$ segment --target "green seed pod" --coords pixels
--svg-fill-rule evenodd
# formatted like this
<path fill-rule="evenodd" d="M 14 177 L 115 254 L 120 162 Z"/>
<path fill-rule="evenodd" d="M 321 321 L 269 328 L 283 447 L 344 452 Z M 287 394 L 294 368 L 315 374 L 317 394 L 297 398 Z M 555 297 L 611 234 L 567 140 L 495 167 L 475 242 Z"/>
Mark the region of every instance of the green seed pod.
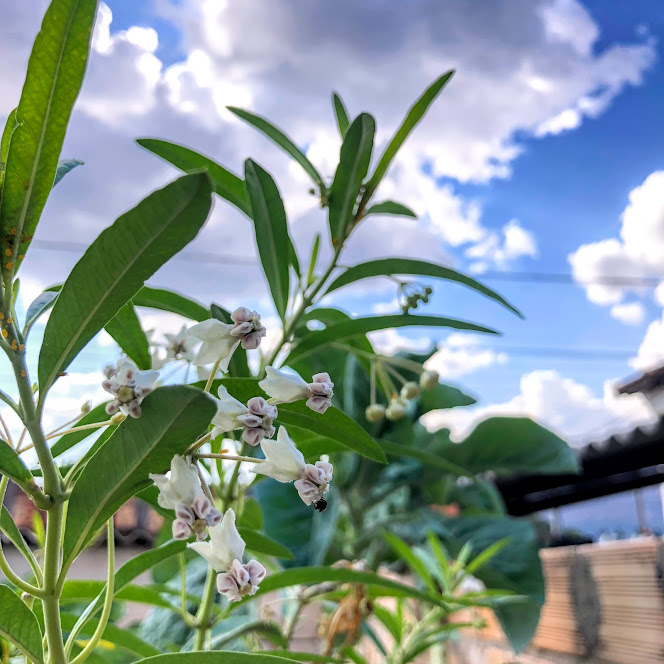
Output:
<path fill-rule="evenodd" d="M 368 422 L 375 423 L 381 422 L 384 419 L 386 410 L 384 406 L 380 404 L 375 403 L 368 406 L 365 411 L 365 417 Z"/>

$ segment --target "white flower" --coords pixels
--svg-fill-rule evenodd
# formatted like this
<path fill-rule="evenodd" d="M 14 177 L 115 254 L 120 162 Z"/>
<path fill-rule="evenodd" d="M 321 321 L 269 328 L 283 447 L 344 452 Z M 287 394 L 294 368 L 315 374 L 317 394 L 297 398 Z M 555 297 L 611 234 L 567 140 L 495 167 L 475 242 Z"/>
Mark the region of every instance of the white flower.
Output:
<path fill-rule="evenodd" d="M 229 602 L 237 602 L 247 595 L 253 596 L 257 592 L 260 582 L 266 577 L 266 571 L 263 565 L 256 560 L 252 560 L 248 563 L 244 565 L 238 560 L 234 560 L 229 570 L 217 576 L 217 587 L 220 593 L 226 596 Z"/>
<path fill-rule="evenodd" d="M 215 425 L 213 432 L 213 437 L 235 429 L 243 429 L 242 437 L 244 441 L 253 446 L 259 444 L 264 438 L 274 436 L 273 420 L 277 417 L 277 408 L 261 397 L 254 397 L 248 401 L 246 406 L 229 394 L 226 388 L 222 385 L 218 389 L 217 413 L 211 422 Z"/>
<path fill-rule="evenodd" d="M 229 333 L 235 325 L 224 323 L 216 319 L 210 319 L 195 325 L 188 329 L 187 334 L 203 342 L 200 347 L 193 363 L 200 366 L 214 363 L 221 359 L 220 368 L 223 372 L 227 371 L 233 353 L 241 341 Z"/>
<path fill-rule="evenodd" d="M 264 440 L 260 444 L 266 458 L 265 462 L 255 464 L 253 472 L 271 477 L 276 480 L 284 483 L 293 481 L 300 497 L 306 505 L 314 505 L 315 509 L 322 511 L 328 506 L 323 494 L 328 492 L 333 473 L 333 466 L 324 458 L 312 465 L 306 463 L 302 454 L 296 447 L 283 425 L 279 430 L 277 440 Z"/>
<path fill-rule="evenodd" d="M 164 475 L 150 474 L 150 478 L 159 489 L 158 504 L 165 508 L 174 510 L 176 517 L 172 525 L 172 531 L 174 539 L 186 539 L 195 533 L 198 540 L 206 539 L 206 527 L 216 525 L 221 519 L 221 514 L 212 504 L 208 498 L 203 492 L 197 472 L 181 457 L 177 455 L 172 460 L 170 473 Z"/>
<path fill-rule="evenodd" d="M 191 467 L 180 455 L 175 455 L 172 460 L 170 472 L 164 475 L 154 474 L 148 475 L 159 490 L 158 502 L 161 507 L 175 510 L 177 503 L 191 504 L 196 496 L 202 492 L 199 476 L 195 468 Z"/>
<path fill-rule="evenodd" d="M 135 418 L 140 417 L 141 411 L 140 404 L 145 396 L 153 390 L 155 381 L 159 378 L 159 372 L 150 370 L 146 371 L 139 370 L 132 360 L 123 357 L 116 366 L 108 365 L 104 370 L 107 379 L 102 382 L 102 388 L 116 397 L 106 405 L 106 411 L 109 415 L 113 415 L 119 410 Z"/>
<path fill-rule="evenodd" d="M 280 426 L 276 440 L 263 440 L 260 445 L 265 457 L 265 462 L 254 464 L 253 473 L 263 474 L 283 483 L 294 481 L 300 478 L 306 466 L 304 458 L 290 437 L 285 427 Z"/>
<path fill-rule="evenodd" d="M 300 400 L 307 399 L 306 405 L 311 409 L 322 414 L 331 406 L 331 399 L 333 395 L 333 384 L 328 373 L 315 374 L 312 378 L 312 382 L 307 384 L 303 378 L 294 372 L 290 373 L 278 370 L 268 366 L 266 370 L 267 377 L 259 382 L 259 386 L 270 396 L 270 403 L 290 403 Z"/>
<path fill-rule="evenodd" d="M 195 343 L 187 333 L 187 326 L 182 326 L 179 332 L 175 334 L 165 333 L 164 336 L 168 342 L 164 344 L 167 354 L 166 356 L 167 360 L 177 360 L 182 359 L 188 362 L 193 361 L 196 355 L 194 349 Z"/>
<path fill-rule="evenodd" d="M 258 383 L 262 390 L 271 397 L 270 401 L 277 403 L 289 403 L 304 399 L 306 397 L 307 383 L 298 373 L 288 373 L 269 366 L 265 368 L 267 377 Z"/>
<path fill-rule="evenodd" d="M 241 344 L 243 348 L 248 350 L 258 348 L 262 338 L 266 336 L 266 329 L 261 323 L 261 316 L 255 311 L 240 306 L 230 316 L 233 323 L 227 324 L 215 319 L 210 319 L 195 325 L 188 330 L 188 334 L 203 342 L 193 363 L 200 366 L 210 364 L 221 360 L 219 367 L 222 372 L 227 372 L 230 361 L 235 350 Z"/>
<path fill-rule="evenodd" d="M 191 543 L 186 545 L 204 558 L 213 569 L 218 572 L 229 570 L 234 560 L 241 561 L 246 544 L 239 534 L 235 522 L 235 514 L 232 509 L 228 509 L 220 523 L 209 530 L 211 541 Z"/>

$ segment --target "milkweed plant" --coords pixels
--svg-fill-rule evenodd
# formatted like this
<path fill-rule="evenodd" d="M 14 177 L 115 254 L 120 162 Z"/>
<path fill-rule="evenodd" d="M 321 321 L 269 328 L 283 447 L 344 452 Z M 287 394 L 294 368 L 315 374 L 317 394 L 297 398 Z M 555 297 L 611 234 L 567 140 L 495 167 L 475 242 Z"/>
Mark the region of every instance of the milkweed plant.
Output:
<path fill-rule="evenodd" d="M 377 467 L 402 454 L 395 443 L 379 442 L 370 428 L 404 421 L 423 392 L 439 390 L 439 375 L 412 358 L 377 354 L 365 334 L 399 326 L 428 326 L 492 333 L 490 328 L 456 319 L 415 313 L 431 296 L 432 288 L 409 279 L 409 275 L 451 280 L 475 290 L 519 314 L 505 299 L 467 275 L 426 261 L 392 258 L 342 268 L 340 260 L 352 232 L 373 214 L 416 216 L 402 203 L 373 199 L 399 148 L 453 75 L 451 71 L 438 78 L 415 103 L 382 155 L 374 155 L 375 120 L 366 112 L 351 120 L 338 94 L 332 100 L 342 144 L 334 176 L 328 182 L 294 142 L 264 118 L 234 107 L 229 110 L 280 146 L 306 173 L 330 228 L 326 238 L 317 234 L 305 267 L 290 238 L 284 205 L 273 176 L 249 158 L 242 177 L 184 146 L 152 138 L 139 139 L 138 144 L 186 172 L 120 216 L 94 240 L 63 283 L 40 294 L 20 320 L 16 310 L 20 271 L 52 187 L 81 162 L 59 159 L 67 125 L 84 76 L 97 6 L 96 0 L 52 0 L 34 44 L 19 105 L 8 117 L 0 149 L 0 232 L 1 250 L 0 345 L 12 368 L 17 387 L 0 391 L 0 397 L 22 422 L 24 432 L 15 441 L 5 424 L 0 435 L 0 497 L 11 480 L 47 515 L 40 551 L 33 553 L 5 507 L 0 518 L 0 530 L 32 568 L 28 578 L 17 575 L 0 549 L 0 567 L 9 585 L 0 585 L 0 633 L 5 657 L 21 655 L 38 664 L 80 664 L 88 658 L 108 655 L 116 644 L 129 660 L 160 657 L 196 660 L 203 650 L 218 650 L 218 662 L 364 661 L 358 641 L 371 630 L 369 618 L 379 621 L 395 642 L 384 661 L 402 664 L 435 647 L 461 627 L 480 627 L 481 616 L 451 621 L 454 612 L 510 600 L 510 592 L 467 590 L 462 582 L 503 549 L 503 539 L 472 557 L 470 544 L 450 556 L 434 532 L 427 533 L 428 558 L 392 533 L 383 540 L 416 577 L 410 583 L 371 570 L 372 557 L 283 569 L 292 551 L 262 531 L 254 487 L 280 483 L 288 490 L 285 509 L 307 509 L 322 531 L 336 528 L 331 512 L 338 513 L 335 459 L 361 459 Z M 144 285 L 148 278 L 203 231 L 215 194 L 250 218 L 262 267 L 280 324 L 268 349 L 262 314 L 245 305 L 230 311 L 213 302 L 209 307 L 177 293 Z M 123 351 L 103 368 L 106 403 L 85 405 L 77 418 L 51 432 L 43 426 L 50 390 L 90 341 L 104 328 Z M 133 496 L 149 504 L 164 518 L 164 532 L 156 546 L 115 569 L 114 514 Z M 375 276 L 391 277 L 399 292 L 401 314 L 352 318 L 337 309 L 317 306 L 321 298 L 352 283 Z M 132 630 L 115 624 L 114 601 L 125 598 L 174 612 L 191 635 L 187 642 L 158 648 Z M 342 409 L 334 388 L 346 379 L 336 364 L 324 365 L 329 351 L 352 357 L 369 379 L 362 423 Z M 303 607 L 317 600 L 324 629 L 319 653 L 305 655 L 289 650 Z M 91 544 L 105 537 L 109 557 L 106 582 L 75 582 L 69 577 L 72 566 Z M 154 343 L 143 330 L 136 307 L 147 307 L 185 316 L 192 323 Z M 136 586 L 133 582 L 141 573 L 175 564 L 180 585 Z M 204 582 L 194 593 L 187 583 L 190 568 L 205 565 Z M 48 312 L 41 348 L 34 348 L 29 333 Z M 188 367 L 181 385 L 163 370 L 166 365 Z M 74 463 L 60 461 L 62 454 L 84 443 Z M 260 615 L 244 609 L 274 597 Z M 291 602 L 280 620 L 271 605 Z M 39 462 L 32 468 L 24 454 L 33 449 Z M 396 597 L 390 609 L 381 597 Z"/>

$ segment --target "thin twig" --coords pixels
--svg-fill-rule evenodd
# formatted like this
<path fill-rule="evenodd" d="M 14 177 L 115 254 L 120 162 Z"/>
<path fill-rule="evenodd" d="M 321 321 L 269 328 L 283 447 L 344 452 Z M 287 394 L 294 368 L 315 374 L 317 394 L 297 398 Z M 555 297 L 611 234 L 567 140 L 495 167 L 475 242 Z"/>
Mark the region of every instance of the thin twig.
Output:
<path fill-rule="evenodd" d="M 215 459 L 230 460 L 243 462 L 258 463 L 263 463 L 266 459 L 260 459 L 252 457 L 232 455 L 228 454 L 195 454 L 194 456 L 197 458 Z"/>

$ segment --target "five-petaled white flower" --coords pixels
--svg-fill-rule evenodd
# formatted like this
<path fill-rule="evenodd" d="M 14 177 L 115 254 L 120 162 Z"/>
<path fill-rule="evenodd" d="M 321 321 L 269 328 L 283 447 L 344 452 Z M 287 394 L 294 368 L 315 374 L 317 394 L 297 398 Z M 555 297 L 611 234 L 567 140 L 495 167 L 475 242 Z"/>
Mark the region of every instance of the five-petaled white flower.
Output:
<path fill-rule="evenodd" d="M 187 334 L 187 328 L 184 324 L 177 334 L 163 333 L 167 341 L 164 345 L 166 352 L 166 360 L 184 360 L 188 362 L 193 361 L 196 355 L 194 348 L 195 343 L 191 337 Z"/>
<path fill-rule="evenodd" d="M 137 419 L 141 414 L 140 405 L 144 397 L 153 390 L 155 382 L 159 376 L 159 372 L 150 370 L 145 371 L 139 370 L 133 361 L 128 358 L 121 358 L 115 366 L 111 365 L 105 366 L 104 373 L 107 379 L 102 382 L 102 388 L 114 396 L 114 400 L 107 404 L 106 411 L 110 416 L 120 411 Z"/>
<path fill-rule="evenodd" d="M 272 422 L 277 416 L 277 408 L 261 397 L 253 397 L 245 405 L 230 395 L 223 384 L 218 391 L 219 399 L 216 400 L 217 406 L 217 413 L 211 422 L 214 426 L 213 437 L 235 429 L 243 429 L 242 440 L 253 446 L 258 445 L 265 437 L 269 438 L 274 435 L 275 429 Z"/>
<path fill-rule="evenodd" d="M 217 578 L 217 585 L 219 592 L 225 595 L 229 601 L 239 601 L 243 596 L 255 594 L 260 583 L 266 575 L 266 570 L 259 562 L 253 560 L 246 564 L 242 563 L 245 545 L 235 525 L 235 512 L 229 508 L 219 524 L 210 529 L 210 541 L 192 543 L 187 546 L 200 554 L 216 572 L 220 572 Z"/>
<path fill-rule="evenodd" d="M 178 539 L 187 539 L 194 533 L 199 541 L 206 538 L 206 527 L 216 525 L 221 519 L 222 515 L 212 504 L 203 492 L 197 471 L 180 456 L 176 455 L 172 459 L 170 472 L 164 475 L 150 474 L 150 478 L 159 489 L 158 504 L 166 509 L 171 509 L 175 511 L 176 517 L 172 525 L 173 538 Z"/>
<path fill-rule="evenodd" d="M 293 481 L 300 497 L 306 505 L 313 505 L 316 510 L 324 511 L 328 505 L 323 495 L 328 492 L 333 473 L 333 466 L 323 458 L 314 464 L 307 464 L 302 454 L 297 448 L 284 427 L 281 425 L 276 440 L 262 440 L 261 447 L 266 459 L 263 463 L 257 463 L 253 469 L 254 473 L 265 475 L 284 483 Z"/>
<path fill-rule="evenodd" d="M 261 323 L 261 315 L 254 311 L 241 306 L 230 315 L 232 323 L 224 323 L 216 319 L 210 319 L 192 326 L 188 331 L 189 335 L 203 342 L 197 353 L 194 363 L 200 366 L 214 363 L 221 359 L 219 366 L 222 372 L 226 372 L 233 354 L 237 347 L 241 344 L 243 348 L 248 350 L 259 348 L 262 338 L 266 336 L 266 329 Z"/>
<path fill-rule="evenodd" d="M 317 373 L 312 378 L 312 383 L 307 383 L 298 373 L 281 371 L 268 365 L 266 369 L 267 377 L 259 382 L 259 386 L 270 396 L 270 403 L 289 403 L 305 399 L 308 407 L 318 413 L 324 413 L 331 405 L 334 384 L 331 380 L 328 373 Z"/>

